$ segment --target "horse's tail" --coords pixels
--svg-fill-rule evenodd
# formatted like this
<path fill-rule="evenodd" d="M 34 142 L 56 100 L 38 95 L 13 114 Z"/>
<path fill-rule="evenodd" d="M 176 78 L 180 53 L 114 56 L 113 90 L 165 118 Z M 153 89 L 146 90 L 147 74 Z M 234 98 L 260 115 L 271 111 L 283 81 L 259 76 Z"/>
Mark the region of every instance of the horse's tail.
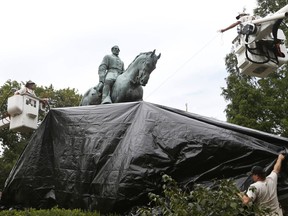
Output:
<path fill-rule="evenodd" d="M 101 104 L 103 84 L 102 82 L 98 82 L 100 83 L 96 86 L 89 89 L 85 93 L 82 98 L 80 103 L 79 106 L 96 105 Z"/>

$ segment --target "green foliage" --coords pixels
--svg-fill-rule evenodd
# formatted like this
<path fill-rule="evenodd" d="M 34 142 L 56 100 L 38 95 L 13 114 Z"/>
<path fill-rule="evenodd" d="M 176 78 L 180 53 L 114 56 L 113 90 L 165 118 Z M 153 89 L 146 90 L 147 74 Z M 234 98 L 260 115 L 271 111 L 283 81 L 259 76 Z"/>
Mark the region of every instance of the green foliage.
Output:
<path fill-rule="evenodd" d="M 40 210 L 33 209 L 29 209 L 21 211 L 15 210 L 10 210 L 0 211 L 0 216 L 100 216 L 100 213 L 96 212 L 82 211 L 84 210 L 76 209 L 72 209 L 74 210 L 65 209 L 53 208 L 49 210 L 40 209 Z"/>
<path fill-rule="evenodd" d="M 45 87 L 41 86 L 42 87 L 37 87 L 35 91 L 36 95 L 41 98 L 49 98 L 50 102 L 52 102 L 52 104 L 50 104 L 51 108 L 56 107 L 69 107 L 78 106 L 80 102 L 82 95 L 79 95 L 76 90 L 77 89 L 71 88 L 73 89 L 67 88 L 65 89 L 55 90 L 53 86 L 51 84 L 49 87 Z"/>
<path fill-rule="evenodd" d="M 287 1 L 285 0 L 258 0 L 257 2 L 258 6 L 255 10 L 254 8 L 254 13 L 262 17 L 266 16 L 271 13 L 274 13 L 283 7 L 287 5 Z"/>
<path fill-rule="evenodd" d="M 277 73 L 274 73 L 264 79 L 260 79 L 240 74 L 236 65 L 234 53 L 230 53 L 226 58 L 226 63 L 229 74 L 226 80 L 227 87 L 222 89 L 222 95 L 227 102 L 229 102 L 225 110 L 227 119 L 228 122 L 239 125 L 283 136 L 288 136 L 287 118 L 288 98 L 287 92 L 288 88 L 287 84 L 288 78 L 288 72 L 285 64 Z"/>
<path fill-rule="evenodd" d="M 5 181 L 9 174 L 16 161 L 28 142 L 33 132 L 27 133 L 23 133 L 11 131 L 7 128 L 3 129 L 0 129 L 0 147 L 4 149 L 3 155 L 0 155 L 0 192 L 4 185 Z M 78 106 L 80 102 L 81 97 L 73 87 L 73 89 L 67 88 L 65 89 L 55 90 L 51 84 L 49 87 L 37 86 L 35 90 L 36 95 L 40 98 L 49 98 L 50 104 L 49 108 L 60 107 L 67 107 Z M 9 80 L 2 86 L 0 86 L 0 120 L 7 115 L 7 99 L 14 94 L 12 89 L 20 89 L 21 83 L 14 81 Z M 39 120 L 39 124 L 44 118 L 46 113 L 40 113 Z"/>
<path fill-rule="evenodd" d="M 191 192 L 184 191 L 178 187 L 176 182 L 168 175 L 162 175 L 163 187 L 163 195 L 157 195 L 153 193 L 149 193 L 149 198 L 151 201 L 148 206 L 139 208 L 137 210 L 138 215 L 147 216 L 163 215 L 166 216 L 191 216 L 189 215 L 198 216 L 229 216 L 233 215 L 246 216 L 253 215 L 253 213 L 257 213 L 259 215 L 264 215 L 269 213 L 269 209 L 265 209 L 253 204 L 247 206 L 242 204 L 242 200 L 238 196 L 239 191 L 232 180 L 224 180 L 216 181 L 213 187 L 206 187 L 202 185 L 195 185 Z"/>

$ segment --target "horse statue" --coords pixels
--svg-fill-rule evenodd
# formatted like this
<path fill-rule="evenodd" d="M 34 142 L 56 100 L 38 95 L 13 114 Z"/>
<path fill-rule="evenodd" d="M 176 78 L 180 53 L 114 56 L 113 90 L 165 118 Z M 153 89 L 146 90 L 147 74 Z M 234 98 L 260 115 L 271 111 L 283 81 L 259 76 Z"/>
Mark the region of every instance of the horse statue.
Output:
<path fill-rule="evenodd" d="M 142 86 L 146 85 L 149 79 L 151 72 L 156 68 L 156 64 L 161 55 L 162 54 L 156 55 L 154 50 L 153 52 L 149 52 L 141 53 L 137 56 L 123 73 L 118 76 L 113 86 L 111 94 L 111 99 L 112 103 L 128 102 L 141 101 L 143 100 L 143 90 Z M 80 106 L 91 105 L 97 105 L 101 103 L 102 96 L 102 92 L 103 84 L 99 83 L 98 85 L 89 89 L 84 95 L 80 103 Z"/>

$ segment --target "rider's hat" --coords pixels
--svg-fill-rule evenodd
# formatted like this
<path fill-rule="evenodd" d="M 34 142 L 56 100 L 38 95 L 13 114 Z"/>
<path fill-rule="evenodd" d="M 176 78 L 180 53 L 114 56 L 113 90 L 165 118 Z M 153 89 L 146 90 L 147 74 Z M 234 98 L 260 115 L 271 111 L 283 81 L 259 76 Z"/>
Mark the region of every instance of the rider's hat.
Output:
<path fill-rule="evenodd" d="M 116 45 L 112 47 L 111 50 L 112 51 L 114 49 L 118 49 L 120 51 L 119 47 Z"/>

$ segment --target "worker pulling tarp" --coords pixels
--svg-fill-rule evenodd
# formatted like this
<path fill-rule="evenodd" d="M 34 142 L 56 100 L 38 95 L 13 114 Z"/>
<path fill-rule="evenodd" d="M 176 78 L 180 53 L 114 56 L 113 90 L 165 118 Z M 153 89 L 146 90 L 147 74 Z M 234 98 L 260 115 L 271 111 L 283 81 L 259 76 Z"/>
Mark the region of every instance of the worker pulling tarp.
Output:
<path fill-rule="evenodd" d="M 277 155 L 288 147 L 288 139 L 251 129 L 242 127 L 168 107 L 145 102 L 132 102 L 118 104 L 51 109 L 43 122 L 36 131 L 15 165 L 6 182 L 1 201 L 1 205 L 7 207 L 20 206 L 25 207 L 46 208 L 55 205 L 62 208 L 68 208 L 97 209 L 104 213 L 113 212 L 123 212 L 138 204 L 146 204 L 148 192 L 154 192 L 160 189 L 161 175 L 165 173 L 171 176 L 181 185 L 189 187 L 196 183 L 212 183 L 215 179 L 234 178 L 239 188 L 243 189 L 249 185 L 250 178 L 246 175 L 254 165 L 263 166 L 267 172 L 271 171 Z M 288 203 L 288 169 L 286 160 L 279 177 L 278 191 L 279 199 L 282 204 Z"/>

